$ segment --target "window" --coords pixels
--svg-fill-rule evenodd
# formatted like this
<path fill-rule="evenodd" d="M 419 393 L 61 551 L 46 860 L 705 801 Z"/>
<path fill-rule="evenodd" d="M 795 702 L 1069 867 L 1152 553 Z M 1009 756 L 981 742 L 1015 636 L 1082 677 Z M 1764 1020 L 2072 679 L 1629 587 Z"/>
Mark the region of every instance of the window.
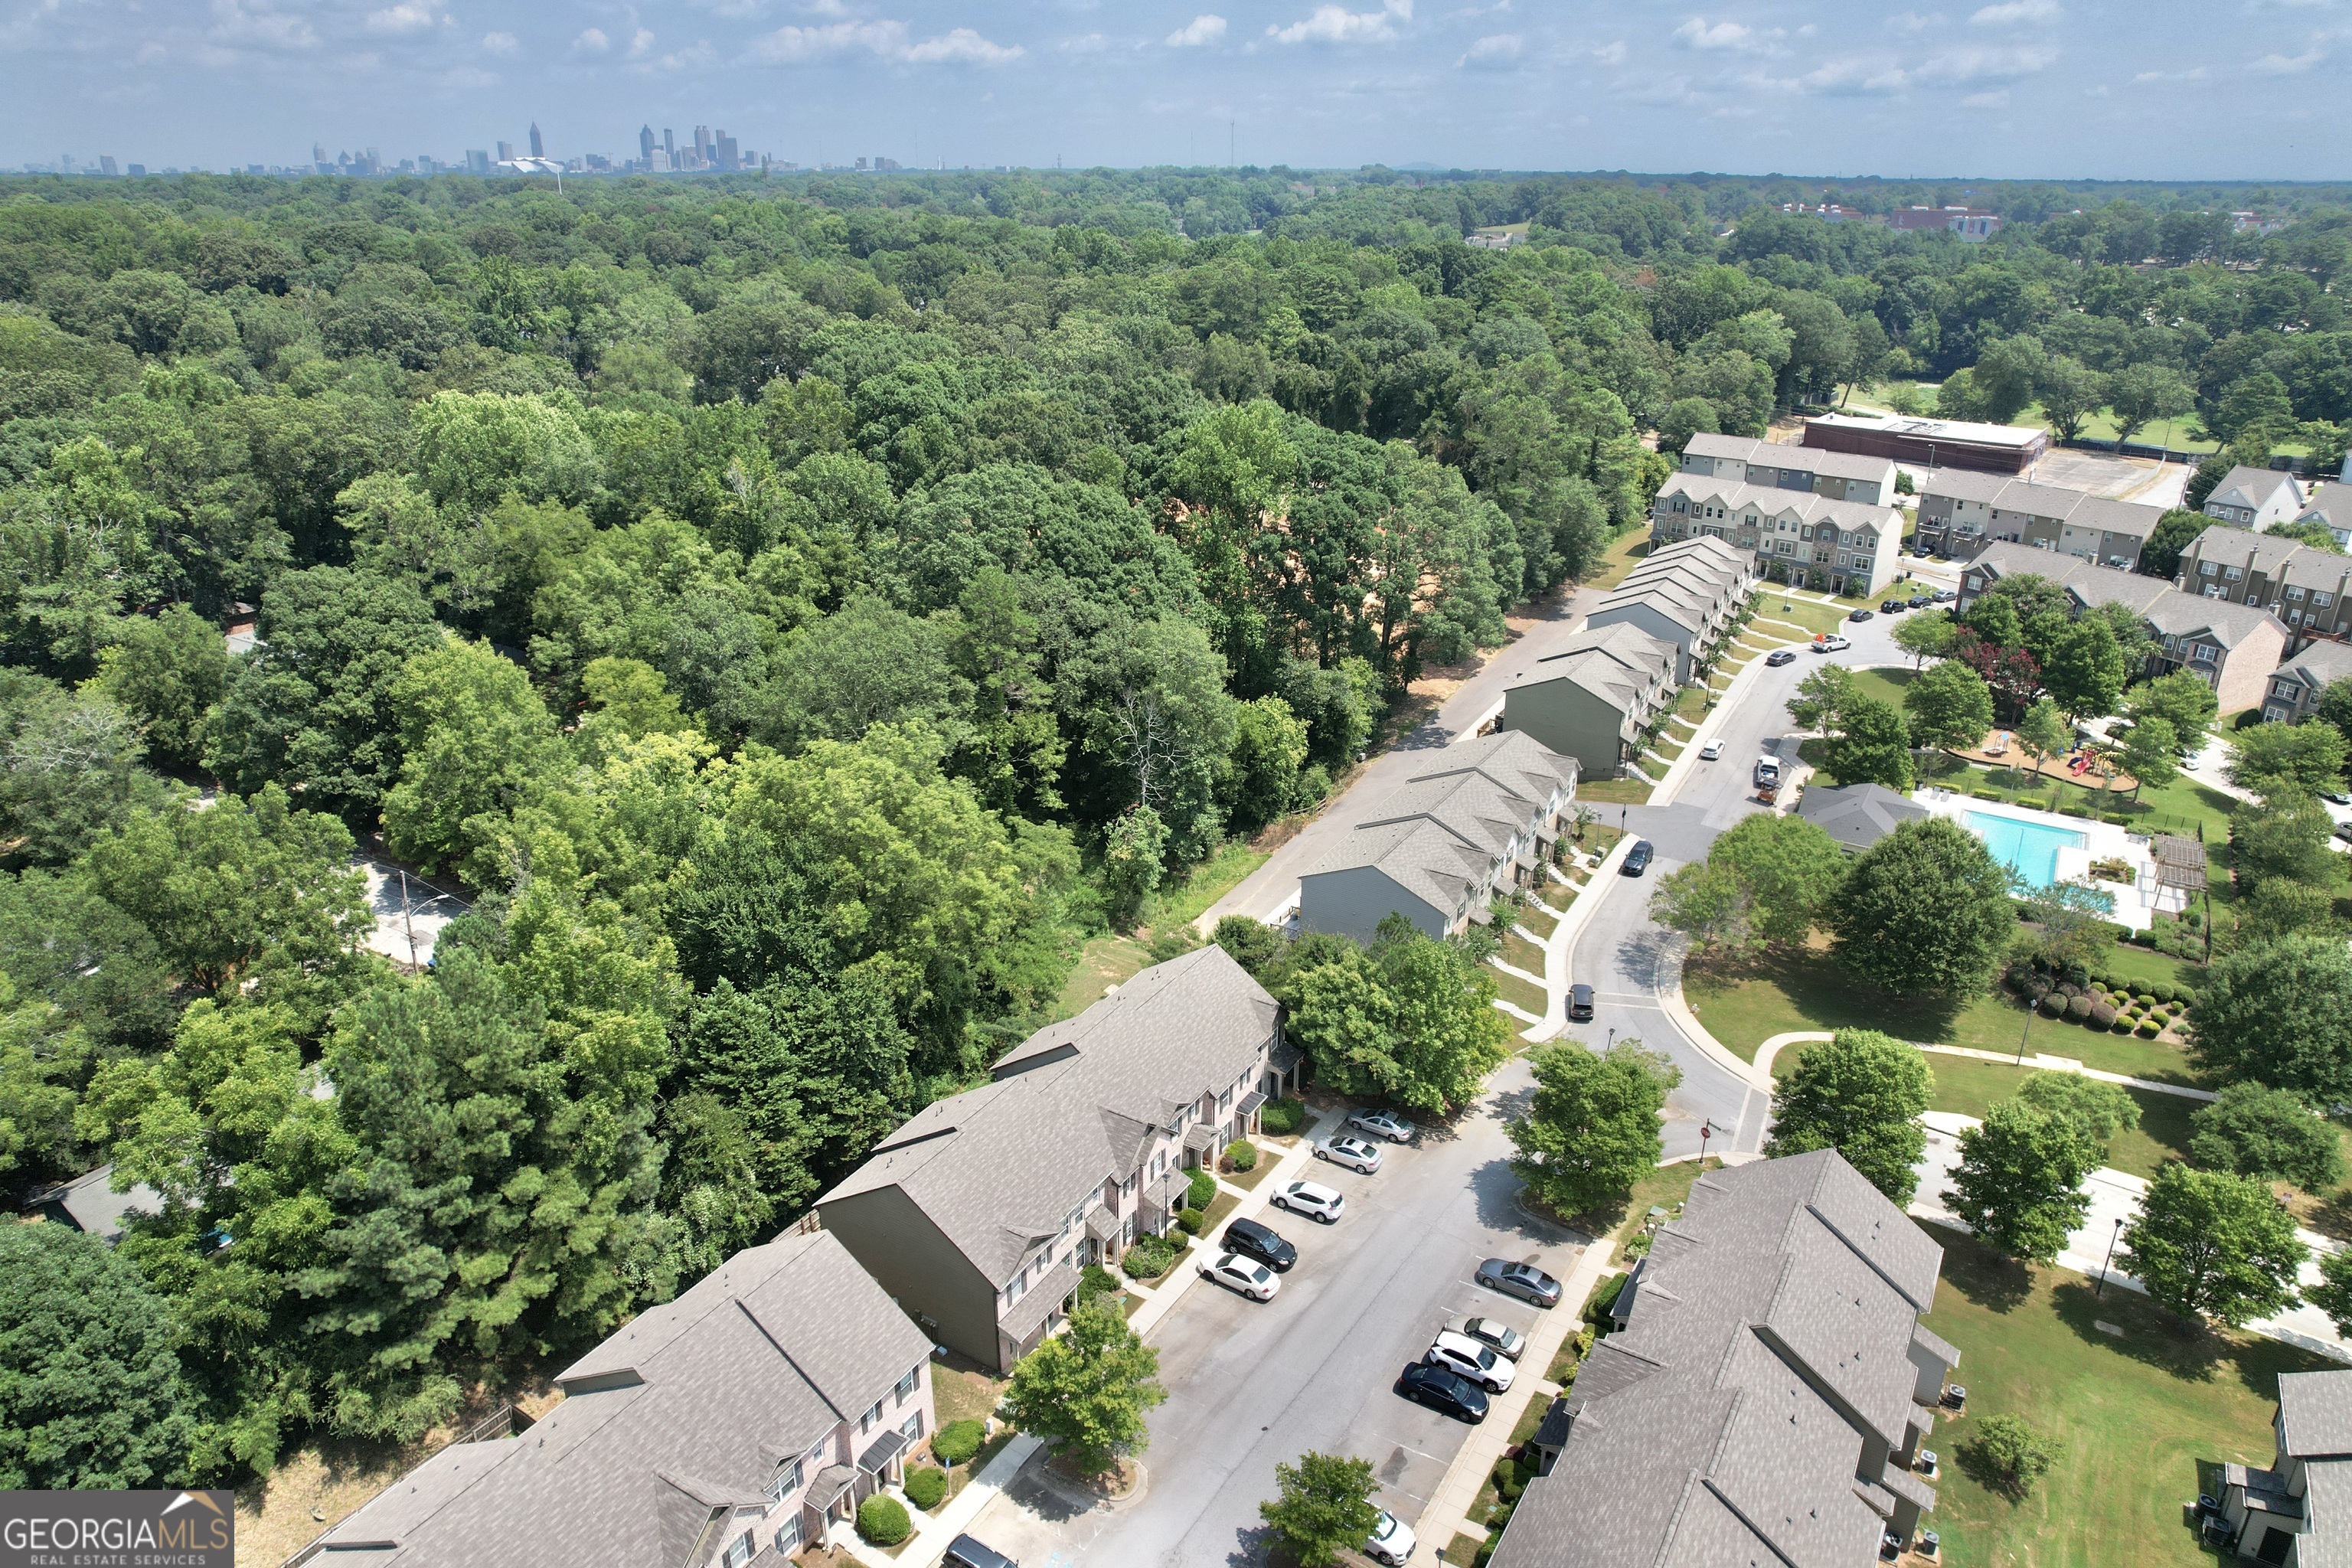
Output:
<path fill-rule="evenodd" d="M 861 1417 L 859 1429 L 862 1435 L 870 1431 L 875 1424 L 879 1421 L 883 1411 L 883 1402 L 877 1400 L 874 1405 Z"/>
<path fill-rule="evenodd" d="M 773 1538 L 773 1548 L 780 1556 L 797 1551 L 801 1543 L 801 1526 L 796 1513 L 778 1528 Z"/>
<path fill-rule="evenodd" d="M 779 1502 L 801 1486 L 804 1472 L 803 1461 L 796 1460 L 789 1466 L 781 1468 L 765 1490 L 764 1495 L 771 1503 Z"/>
<path fill-rule="evenodd" d="M 2235 566 L 2226 567 L 2223 574 L 2227 581 L 2235 582 L 2242 580 L 2244 574 L 2242 569 Z"/>
<path fill-rule="evenodd" d="M 752 1532 L 748 1530 L 728 1545 L 724 1558 L 726 1568 L 740 1568 L 750 1560 L 754 1549 Z"/>
<path fill-rule="evenodd" d="M 918 1409 L 899 1427 L 899 1433 L 911 1442 L 921 1437 L 923 1430 L 922 1413 Z"/>
<path fill-rule="evenodd" d="M 1230 1109 L 1233 1098 L 1233 1092 L 1229 1089 L 1219 1095 L 1217 1104 L 1218 1111 L 1221 1115 Z"/>
<path fill-rule="evenodd" d="M 2215 663 L 2217 650 L 2210 645 L 2195 645 L 2192 650 L 2192 659 L 2197 662 L 2205 663 Z"/>
<path fill-rule="evenodd" d="M 2305 597 L 2305 590 L 2299 586 L 2290 585 L 2284 591 L 2284 595 L 2288 600 L 2300 601 Z"/>
<path fill-rule="evenodd" d="M 914 1393 L 920 1380 L 922 1366 L 919 1364 L 902 1377 L 894 1387 L 894 1394 L 898 1402 L 902 1403 Z"/>
<path fill-rule="evenodd" d="M 2315 607 L 2324 608 L 2329 606 L 2332 602 L 2332 595 L 2328 593 L 2315 591 L 2311 595 L 2311 601 Z"/>

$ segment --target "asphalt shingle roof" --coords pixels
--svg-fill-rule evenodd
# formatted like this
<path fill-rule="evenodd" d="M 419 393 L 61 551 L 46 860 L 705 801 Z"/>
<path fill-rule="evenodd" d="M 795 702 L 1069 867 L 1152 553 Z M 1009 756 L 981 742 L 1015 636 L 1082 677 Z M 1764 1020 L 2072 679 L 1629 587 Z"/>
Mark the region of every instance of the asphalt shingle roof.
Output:
<path fill-rule="evenodd" d="M 2352 1456 L 2352 1371 L 2283 1373 L 2278 1377 L 2281 1436 L 2287 1455 L 2294 1458 Z"/>
<path fill-rule="evenodd" d="M 908 1371 L 925 1364 L 930 1342 L 831 1235 L 796 1234 L 739 1253 L 674 1301 L 644 1313 L 561 1374 L 568 1395 L 531 1428 L 512 1437 L 446 1447 L 342 1522 L 327 1537 L 324 1562 L 460 1568 L 544 1562 L 603 1568 L 685 1563 L 715 1508 L 756 1501 L 779 1468 L 885 1396 Z"/>
<path fill-rule="evenodd" d="M 1930 473 L 1918 488 L 1922 498 L 1941 497 L 1985 504 L 1999 510 L 2021 513 L 2081 528 L 2096 528 L 2146 541 L 2164 513 L 2160 507 L 2091 495 L 2067 487 L 2039 484 L 2029 480 L 1961 469 L 1942 469 Z"/>
<path fill-rule="evenodd" d="M 1868 527 L 1883 532 L 1892 527 L 1899 531 L 1901 520 L 1891 506 L 1835 500 L 1811 492 L 1753 485 L 1722 477 L 1680 472 L 1671 475 L 1660 489 L 1660 499 L 1669 500 L 1676 494 L 1720 505 L 1727 514 L 1743 514 L 1751 508 L 1761 516 L 1792 518 L 1801 522 L 1833 521 L 1841 530 Z M 1723 542 L 1704 535 L 1677 543 L 1689 544 L 1704 541 L 1722 546 Z"/>
<path fill-rule="evenodd" d="M 1687 454 L 1713 459 L 1731 459 L 1747 463 L 1843 479 L 1878 479 L 1884 482 L 1894 466 L 1893 459 L 1717 434 L 1702 433 L 1692 437 L 1685 449 Z"/>
<path fill-rule="evenodd" d="M 1674 646 L 1631 624 L 1622 622 L 1575 633 L 1562 648 L 1513 676 L 1508 689 L 1517 689 L 1565 679 L 1600 696 L 1622 711 L 1637 699 L 1645 699 L 1672 683 L 1676 653 Z"/>
<path fill-rule="evenodd" d="M 2323 689 L 2335 680 L 2352 675 L 2352 645 L 2330 640 L 2322 640 L 2314 643 L 2292 658 L 2282 661 L 2278 673 L 2296 678 L 2315 690 Z"/>
<path fill-rule="evenodd" d="M 2270 501 L 2283 487 L 2294 488 L 2294 477 L 2285 471 L 2239 465 L 2232 468 L 2208 496 L 2206 506 L 2223 505 L 2258 510 Z"/>
<path fill-rule="evenodd" d="M 1928 812 L 1898 793 L 1873 783 L 1842 787 L 1808 784 L 1799 805 L 1799 814 L 1822 828 L 1842 844 L 1856 849 L 1868 848 L 1891 833 L 1900 821 L 1923 819 Z"/>

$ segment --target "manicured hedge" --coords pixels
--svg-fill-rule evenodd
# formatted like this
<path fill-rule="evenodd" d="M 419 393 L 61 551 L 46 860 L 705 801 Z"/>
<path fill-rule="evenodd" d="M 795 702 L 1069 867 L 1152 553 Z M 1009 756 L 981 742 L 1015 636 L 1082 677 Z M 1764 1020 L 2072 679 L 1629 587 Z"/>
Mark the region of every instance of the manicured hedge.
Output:
<path fill-rule="evenodd" d="M 946 1497 L 947 1479 L 945 1471 L 927 1467 L 908 1469 L 906 1476 L 904 1489 L 910 1501 L 927 1513 L 936 1510 Z"/>
<path fill-rule="evenodd" d="M 1213 1173 L 1205 1168 L 1195 1167 L 1189 1177 L 1187 1207 L 1204 1210 L 1214 1199 L 1217 1188 Z"/>
<path fill-rule="evenodd" d="M 877 1492 L 860 1504 L 856 1515 L 856 1529 L 860 1536 L 872 1544 L 887 1547 L 904 1542 L 912 1531 L 912 1521 L 904 1505 L 887 1494 Z"/>
<path fill-rule="evenodd" d="M 933 1436 L 931 1446 L 934 1456 L 946 1464 L 954 1465 L 966 1463 L 975 1457 L 985 1439 L 984 1425 L 977 1419 L 962 1419 L 945 1424 Z"/>
<path fill-rule="evenodd" d="M 1247 1172 L 1253 1170 L 1258 1162 L 1258 1152 L 1254 1144 L 1246 1140 L 1236 1140 L 1228 1145 L 1224 1152 L 1226 1161 L 1235 1172 Z"/>
<path fill-rule="evenodd" d="M 1260 1110 L 1260 1128 L 1271 1136 L 1287 1136 L 1295 1133 L 1305 1122 L 1306 1110 L 1302 1102 L 1294 1099 L 1281 1098 L 1267 1102 Z"/>

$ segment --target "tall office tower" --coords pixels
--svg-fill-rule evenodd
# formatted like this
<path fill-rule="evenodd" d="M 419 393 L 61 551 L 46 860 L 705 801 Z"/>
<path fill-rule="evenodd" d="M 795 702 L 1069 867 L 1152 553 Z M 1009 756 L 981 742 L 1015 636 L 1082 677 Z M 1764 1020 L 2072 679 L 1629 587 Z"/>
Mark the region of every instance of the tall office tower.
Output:
<path fill-rule="evenodd" d="M 116 159 L 110 155 L 101 155 L 100 159 L 100 171 L 103 176 L 110 178 L 118 177 L 119 172 Z"/>
<path fill-rule="evenodd" d="M 531 157 L 541 158 L 545 156 L 543 141 L 540 129 L 534 121 L 530 126 L 529 135 Z"/>
<path fill-rule="evenodd" d="M 487 174 L 490 164 L 490 155 L 487 150 L 469 150 L 465 153 L 466 166 L 469 173 L 479 174 Z"/>
<path fill-rule="evenodd" d="M 712 147 L 709 127 L 698 125 L 694 128 L 694 149 L 700 163 L 707 165 L 714 161 L 714 151 Z"/>
<path fill-rule="evenodd" d="M 737 141 L 721 129 L 717 132 L 716 150 L 718 165 L 721 170 L 733 171 L 740 167 L 740 163 Z"/>
<path fill-rule="evenodd" d="M 314 142 L 312 159 L 313 163 L 324 163 L 330 161 L 323 144 Z"/>
<path fill-rule="evenodd" d="M 656 142 L 655 134 L 650 126 L 642 124 L 639 137 L 640 155 L 648 168 L 652 167 L 652 155 Z"/>
<path fill-rule="evenodd" d="M 670 128 L 665 128 L 662 133 L 662 143 L 667 168 L 676 171 L 679 166 L 673 132 Z"/>
<path fill-rule="evenodd" d="M 498 161 L 504 163 L 513 161 L 516 155 L 514 144 L 505 140 L 500 140 L 496 142 Z"/>

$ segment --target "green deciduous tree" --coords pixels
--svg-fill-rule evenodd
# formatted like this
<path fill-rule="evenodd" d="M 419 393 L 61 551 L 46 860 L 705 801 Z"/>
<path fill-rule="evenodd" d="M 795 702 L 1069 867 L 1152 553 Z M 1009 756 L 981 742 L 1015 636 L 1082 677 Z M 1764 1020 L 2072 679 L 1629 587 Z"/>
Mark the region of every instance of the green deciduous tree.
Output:
<path fill-rule="evenodd" d="M 2123 1088 L 2075 1073 L 2047 1071 L 2029 1075 L 2015 1097 L 2026 1104 L 2069 1119 L 2094 1145 L 2095 1160 L 2105 1161 L 2108 1145 L 2118 1133 L 2137 1129 L 2141 1114 L 2137 1101 Z"/>
<path fill-rule="evenodd" d="M 2022 1500 L 2065 1451 L 2062 1441 L 2032 1427 L 2018 1416 L 2005 1414 L 1986 1417 L 1959 1457 L 1970 1475 L 2013 1501 Z"/>
<path fill-rule="evenodd" d="M 1980 1126 L 1964 1131 L 1959 1140 L 1962 1160 L 1953 1175 L 1952 1210 L 1990 1245 L 2013 1258 L 2044 1263 L 2054 1260 L 2072 1231 L 2080 1226 L 2090 1203 L 2081 1185 L 2098 1163 L 2099 1146 L 2072 1116 L 2016 1099 L 1995 1103 Z"/>
<path fill-rule="evenodd" d="M 2232 874 L 2242 888 L 2251 892 L 2270 880 L 2284 880 L 2315 888 L 2335 888 L 2342 878 L 2336 856 L 2329 847 L 2335 823 L 2319 799 L 2290 784 L 2273 779 L 2270 792 L 2257 801 L 2242 802 L 2231 811 L 2230 841 Z"/>
<path fill-rule="evenodd" d="M 2220 702 L 2211 686 L 2190 671 L 2179 670 L 2133 687 L 2126 693 L 2125 712 L 2134 722 L 2160 718 L 2172 727 L 2179 758 L 2186 761 L 2205 744 Z"/>
<path fill-rule="evenodd" d="M 1924 747 L 1965 750 L 1979 745 L 1993 724 L 1994 713 L 1990 687 L 1977 672 L 1962 663 L 1948 659 L 1918 675 L 1904 693 L 1904 705 L 1914 740 Z"/>
<path fill-rule="evenodd" d="M 1762 941 L 1791 945 L 1802 943 L 1844 883 L 1852 862 L 1841 846 L 1817 825 L 1799 816 L 1758 813 L 1746 816 L 1717 837 L 1709 847 L 1706 866 L 1729 871 L 1742 889 L 1748 928 Z"/>
<path fill-rule="evenodd" d="M 1221 918 L 1212 933 L 1212 940 L 1262 984 L 1286 945 L 1282 933 L 1261 921 L 1244 915 L 1228 915 Z"/>
<path fill-rule="evenodd" d="M 1123 1457 L 1141 1451 L 1150 1439 L 1143 1415 L 1168 1397 L 1158 1379 L 1159 1352 L 1142 1342 L 1116 1305 L 1097 1298 L 1073 1306 L 1066 1332 L 1047 1338 L 1014 1366 L 1004 1399 L 1009 1418 L 1017 1428 L 1050 1442 L 1083 1473 L 1101 1472 Z"/>
<path fill-rule="evenodd" d="M 2102 618 L 2086 615 L 2068 623 L 2035 652 L 2042 662 L 2043 686 L 2063 712 L 2077 722 L 2113 711 L 2120 699 L 2130 671 L 2112 627 Z"/>
<path fill-rule="evenodd" d="M 1900 710 L 1892 704 L 1864 694 L 1848 699 L 1839 713 L 1840 729 L 1826 743 L 1824 762 L 1828 771 L 1843 786 L 1871 782 L 1906 794 L 1914 784 L 1909 730 Z"/>
<path fill-rule="evenodd" d="M 2345 1166 L 2336 1129 L 2297 1095 L 2250 1081 L 2228 1085 L 2217 1099 L 2193 1112 L 2189 1157 L 2197 1166 L 2268 1180 L 2284 1180 L 2314 1194 L 2330 1192 L 2344 1181 Z"/>
<path fill-rule="evenodd" d="M 2105 388 L 2099 376 L 2071 355 L 2053 355 L 2042 368 L 2038 385 L 2041 405 L 2053 435 L 2062 442 L 2076 439 L 2085 420 L 2105 404 Z"/>
<path fill-rule="evenodd" d="M 1370 950 L 1340 949 L 1331 960 L 1297 973 L 1290 1034 L 1313 1059 L 1317 1079 L 1341 1093 L 1379 1098 L 1433 1115 L 1442 1115 L 1475 1096 L 1479 1083 L 1507 1054 L 1511 1025 L 1491 1004 L 1496 994 L 1493 977 L 1457 946 L 1427 937 L 1394 915 L 1383 921 Z"/>
<path fill-rule="evenodd" d="M 1913 655 L 1916 669 L 1928 658 L 1943 658 L 1950 655 L 1954 648 L 1959 627 L 1950 616 L 1938 611 L 1927 611 L 1907 616 L 1898 623 L 1893 634 L 1893 640 L 1899 648 Z"/>
<path fill-rule="evenodd" d="M 510 827 L 512 814 L 535 793 L 558 784 L 564 758 L 551 718 L 522 668 L 483 645 L 451 640 L 411 658 L 390 690 L 403 758 L 398 781 L 385 795 L 383 814 L 385 846 L 394 855 L 416 860 L 429 876 L 446 866 L 476 888 L 499 889 L 521 872 Z"/>
<path fill-rule="evenodd" d="M 177 604 L 152 617 L 135 617 L 124 623 L 122 639 L 100 654 L 98 686 L 140 724 L 152 756 L 167 765 L 192 766 L 201 756 L 206 719 L 226 689 L 230 668 L 223 634 L 187 606 Z"/>
<path fill-rule="evenodd" d="M 14 1489 L 136 1489 L 175 1484 L 187 1478 L 196 1424 L 176 1351 L 176 1332 L 167 1307 L 130 1263 L 97 1238 L 59 1224 L 0 1226 L 0 1485 Z"/>
<path fill-rule="evenodd" d="M 1667 1059 L 1629 1038 L 1599 1054 L 1570 1040 L 1538 1047 L 1530 1058 L 1537 1085 L 1528 1114 L 1507 1128 L 1517 1152 L 1512 1167 L 1537 1197 L 1560 1213 L 1574 1215 L 1596 1211 L 1628 1193 L 1633 1184 L 1654 1167 L 1663 1149 L 1659 1119 L 1668 1094 L 1682 1076 Z"/>
<path fill-rule="evenodd" d="M 1999 964 L 2015 928 L 2008 873 L 1975 837 L 1949 820 L 1939 817 L 1904 823 L 1858 858 L 1831 916 L 1839 960 L 1869 982 L 1897 993 L 1945 992 L 1963 994 L 1981 985 Z"/>
<path fill-rule="evenodd" d="M 2038 700 L 2025 712 L 2016 728 L 2016 738 L 2034 761 L 2037 777 L 2048 760 L 2065 752 L 2073 742 L 2074 731 L 2060 712 L 2055 701 L 2046 697 Z"/>
<path fill-rule="evenodd" d="M 2124 769 L 2134 778 L 2134 798 L 2137 799 L 2140 790 L 2151 784 L 2161 788 L 2178 776 L 2179 740 L 2169 721 L 2154 716 L 2134 722 L 2122 737 L 2119 759 Z"/>
<path fill-rule="evenodd" d="M 25 672 L 0 668 L 0 860 L 13 865 L 59 866 L 75 859 L 96 837 L 138 805 L 159 805 L 164 795 L 159 783 L 138 765 L 143 750 L 140 730 L 130 713 L 103 693 L 69 694 L 54 682 Z"/>
<path fill-rule="evenodd" d="M 2252 1081 L 2288 1089 L 2323 1105 L 2352 1099 L 2352 958 L 2342 941 L 2307 934 L 2242 948 L 2217 959 L 2189 1010 L 2192 1051 L 2201 1068 L 2224 1079 Z"/>
<path fill-rule="evenodd" d="M 2347 752 L 2345 733 L 2331 723 L 2263 723 L 2235 733 L 2230 740 L 2231 757 L 2224 770 L 2231 783 L 2266 795 L 2283 783 L 2306 793 L 2340 788 Z"/>
<path fill-rule="evenodd" d="M 1806 1046 L 1795 1070 L 1774 1096 L 1774 1127 L 1767 1152 L 1774 1158 L 1833 1147 L 1868 1180 L 1899 1206 L 1907 1206 L 1917 1184 L 1915 1168 L 1925 1149 L 1925 1131 L 1918 1119 L 1928 1108 L 1934 1082 L 1923 1055 L 1912 1047 L 1875 1030 L 1840 1029 L 1830 1041 Z"/>
<path fill-rule="evenodd" d="M 2115 425 L 2118 442 L 2126 442 L 2151 423 L 2185 414 L 2195 406 L 2195 392 L 2178 372 L 2161 364 L 2143 363 L 2127 366 L 2107 378 L 2106 403 Z"/>
<path fill-rule="evenodd" d="M 1372 1466 L 1368 1460 L 1307 1451 L 1294 1463 L 1276 1462 L 1277 1498 L 1259 1504 L 1260 1514 L 1279 1539 L 1288 1559 L 1306 1568 L 1329 1568 L 1343 1552 L 1360 1552 L 1378 1526 L 1380 1510 L 1372 1500 L 1376 1484 Z"/>
<path fill-rule="evenodd" d="M 1803 678 L 1787 705 L 1791 717 L 1802 727 L 1833 732 L 1842 727 L 1842 714 L 1857 695 L 1853 673 L 1844 665 L 1824 663 Z"/>
<path fill-rule="evenodd" d="M 2123 1232 L 2119 1266 L 2140 1280 L 2155 1301 L 2181 1316 L 2212 1318 L 2234 1326 L 2284 1310 L 2296 1301 L 2295 1278 L 2309 1251 L 2296 1237 L 2293 1216 L 2277 1202 L 2266 1182 L 2169 1163 L 2160 1167 L 2144 1199 L 2140 1214 Z"/>

